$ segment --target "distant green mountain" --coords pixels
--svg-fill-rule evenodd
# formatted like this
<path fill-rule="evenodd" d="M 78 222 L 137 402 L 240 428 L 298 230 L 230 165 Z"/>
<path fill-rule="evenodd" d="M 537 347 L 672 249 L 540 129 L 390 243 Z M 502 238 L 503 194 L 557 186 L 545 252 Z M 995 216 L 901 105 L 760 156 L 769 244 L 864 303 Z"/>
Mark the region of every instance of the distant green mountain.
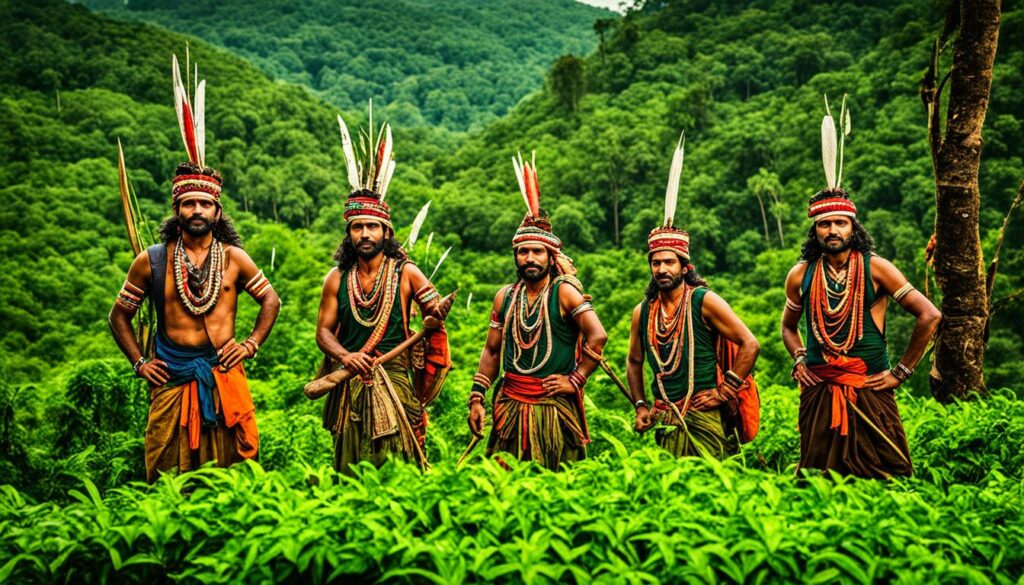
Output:
<path fill-rule="evenodd" d="M 0 379 L 22 381 L 52 374 L 65 359 L 116 355 L 105 322 L 105 314 L 131 260 L 117 189 L 117 138 L 124 144 L 128 169 L 144 212 L 153 223 L 169 215 L 170 178 L 177 163 L 185 158 L 173 106 L 171 83 L 171 53 L 184 57 L 187 38 L 150 25 L 120 22 L 56 0 L 27 3 L 0 0 L 0 194 L 6 203 L 0 209 L 0 283 L 7 291 L 0 303 L 4 326 L 0 334 Z M 326 266 L 340 237 L 341 207 L 348 192 L 334 109 L 302 87 L 273 81 L 243 58 L 192 39 L 190 52 L 207 82 L 207 160 L 224 173 L 224 204 L 248 240 L 276 220 L 285 226 L 320 225 L 324 239 L 302 241 L 304 253 Z M 408 225 L 421 202 L 425 179 L 415 152 L 435 159 L 437 150 L 450 148 L 426 130 L 415 132 L 396 128 L 396 172 L 392 198 L 398 225 Z M 253 253 L 261 264 L 270 264 L 271 247 L 277 245 L 277 275 L 303 265 L 298 257 L 289 259 L 287 239 L 282 236 Z M 317 267 L 292 275 L 311 291 L 326 268 Z M 293 294 L 290 309 L 297 320 L 306 317 Z M 359 124 L 365 112 L 349 115 L 350 124 Z"/>
<path fill-rule="evenodd" d="M 504 114 L 524 96 L 539 87 L 545 71 L 558 55 L 589 53 L 598 42 L 592 25 L 596 19 L 614 17 L 613 13 L 568 0 L 452 0 L 441 3 L 430 0 L 313 0 L 296 3 L 278 0 L 240 0 L 183 2 L 176 0 L 86 0 L 87 6 L 109 9 L 118 16 L 150 22 L 218 44 L 246 58 L 272 76 L 311 87 L 328 102 L 346 109 L 360 108 L 370 97 L 379 100 L 393 122 L 400 125 L 441 125 L 453 130 L 480 128 Z"/>

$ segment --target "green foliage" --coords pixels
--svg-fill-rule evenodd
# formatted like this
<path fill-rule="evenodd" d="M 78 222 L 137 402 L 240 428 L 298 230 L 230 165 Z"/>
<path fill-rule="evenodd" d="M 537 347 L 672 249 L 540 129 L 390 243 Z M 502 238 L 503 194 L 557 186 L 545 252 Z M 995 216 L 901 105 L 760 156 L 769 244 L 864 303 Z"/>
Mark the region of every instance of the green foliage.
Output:
<path fill-rule="evenodd" d="M 100 0 L 89 0 L 85 4 L 111 10 L 113 15 L 158 24 L 223 47 L 247 59 L 273 77 L 309 87 L 330 104 L 349 110 L 361 110 L 372 97 L 397 127 L 427 124 L 452 130 L 480 129 L 512 108 L 522 96 L 536 89 L 555 56 L 567 53 L 587 53 L 597 44 L 590 27 L 594 19 L 610 13 L 569 0 L 521 0 L 514 2 L 447 1 L 443 5 L 427 0 L 341 2 L 321 0 L 298 3 L 233 1 L 208 3 L 203 5 L 135 0 L 112 6 Z"/>
<path fill-rule="evenodd" d="M 451 458 L 423 474 L 413 466 L 393 462 L 378 470 L 364 464 L 355 478 L 340 477 L 325 468 L 294 465 L 284 471 L 266 471 L 256 463 L 228 470 L 210 468 L 182 477 L 165 476 L 153 488 L 135 484 L 101 493 L 89 480 L 73 492 L 69 504 L 36 503 L 9 486 L 0 489 L 0 578 L 22 582 L 51 579 L 141 581 L 163 578 L 207 582 L 309 581 L 462 582 L 482 580 L 509 582 L 673 581 L 682 579 L 706 582 L 797 581 L 814 574 L 817 582 L 924 582 L 952 578 L 980 582 L 1009 582 L 1024 569 L 1020 466 L 1004 468 L 993 451 L 982 444 L 972 467 L 987 469 L 961 485 L 950 483 L 959 464 L 948 460 L 943 446 L 911 434 L 917 460 L 929 462 L 919 478 L 888 483 L 760 471 L 753 461 L 676 460 L 656 448 L 627 448 L 612 434 L 602 434 L 603 452 L 560 473 L 546 472 L 531 464 L 512 464 L 511 472 L 486 459 L 455 472 Z M 933 421 L 973 420 L 969 432 L 1001 417 L 1024 414 L 1001 412 L 1008 403 L 997 401 L 947 407 L 913 400 L 909 411 L 925 419 L 918 430 Z M 1005 438 L 1012 445 L 1024 439 L 1024 429 L 1018 423 Z"/>

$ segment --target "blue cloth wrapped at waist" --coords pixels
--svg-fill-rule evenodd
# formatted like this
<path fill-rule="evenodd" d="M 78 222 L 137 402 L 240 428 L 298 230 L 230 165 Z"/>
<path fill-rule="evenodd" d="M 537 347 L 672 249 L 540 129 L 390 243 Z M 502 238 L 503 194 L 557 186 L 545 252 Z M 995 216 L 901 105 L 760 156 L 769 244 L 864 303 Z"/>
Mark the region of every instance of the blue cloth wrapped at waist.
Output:
<path fill-rule="evenodd" d="M 155 340 L 155 358 L 165 362 L 171 378 L 166 385 L 179 386 L 195 380 L 197 384 L 201 417 L 203 426 L 210 427 L 217 425 L 217 421 L 213 395 L 213 390 L 216 384 L 213 374 L 213 368 L 218 362 L 217 350 L 210 344 L 194 347 L 181 346 L 169 340 L 163 332 L 158 330 Z"/>

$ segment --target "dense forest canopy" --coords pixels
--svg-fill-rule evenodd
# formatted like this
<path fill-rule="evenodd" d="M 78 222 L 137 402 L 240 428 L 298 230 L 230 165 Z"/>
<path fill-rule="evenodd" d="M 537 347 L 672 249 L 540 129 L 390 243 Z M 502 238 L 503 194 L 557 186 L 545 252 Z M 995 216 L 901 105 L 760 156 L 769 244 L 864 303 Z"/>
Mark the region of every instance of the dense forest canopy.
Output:
<path fill-rule="evenodd" d="M 568 0 L 528 0 L 515 2 L 467 0 L 436 2 L 420 0 L 338 2 L 333 0 L 271 3 L 238 0 L 214 2 L 182 2 L 175 0 L 141 0 L 121 1 L 89 0 L 84 3 L 95 8 L 109 8 L 114 15 L 157 24 L 226 48 L 250 61 L 272 77 L 307 86 L 328 103 L 348 110 L 361 108 L 369 98 L 376 99 L 397 126 L 428 125 L 454 130 L 481 129 L 509 111 L 524 95 L 538 88 L 548 67 L 557 56 L 568 53 L 586 54 L 597 44 L 591 28 L 595 19 L 612 17 L 612 13 Z"/>
<path fill-rule="evenodd" d="M 709 568 L 702 578 L 739 580 L 759 573 L 790 581 L 825 568 L 857 580 L 960 571 L 995 581 L 1006 571 L 1024 571 L 1020 529 L 1020 379 L 1024 372 L 1020 302 L 1009 302 L 994 316 L 986 359 L 989 383 L 997 391 L 984 403 L 940 406 L 928 400 L 921 371 L 899 392 L 919 480 L 862 489 L 860 484 L 805 483 L 791 478 L 798 438 L 791 361 L 778 336 L 783 281 L 807 236 L 806 200 L 823 185 L 819 138 L 824 93 L 831 104 L 848 95 L 853 131 L 847 143 L 844 179 L 880 252 L 922 289 L 927 281 L 924 249 L 934 228 L 934 183 L 919 88 L 945 9 L 932 1 L 643 1 L 623 17 L 566 2 L 0 2 L 0 519 L 17 528 L 0 537 L 0 581 L 33 565 L 25 558 L 6 565 L 8 557 L 35 545 L 40 559 L 72 541 L 65 533 L 39 538 L 35 531 L 61 527 L 108 538 L 104 523 L 80 520 L 113 508 L 117 522 L 138 524 L 141 509 L 207 515 L 216 503 L 206 490 L 185 504 L 170 481 L 146 493 L 142 488 L 110 489 L 140 478 L 147 401 L 142 385 L 111 340 L 105 317 L 132 259 L 117 192 L 117 139 L 123 143 L 131 180 L 150 226 L 169 215 L 170 174 L 184 156 L 170 93 L 170 54 L 186 52 L 207 82 L 207 159 L 223 173 L 225 211 L 235 220 L 249 253 L 264 268 L 284 302 L 278 324 L 256 360 L 247 362 L 262 438 L 260 466 L 232 477 L 211 472 L 208 482 L 221 487 L 228 481 L 253 508 L 268 505 L 263 486 L 307 510 L 342 497 L 339 507 L 323 514 L 389 506 L 360 482 L 316 489 L 311 470 L 330 461 L 330 435 L 320 427 L 320 406 L 300 394 L 322 355 L 313 339 L 322 279 L 343 233 L 342 202 L 348 193 L 335 115 L 344 114 L 350 129 L 366 123 L 366 98 L 394 124 L 397 171 L 388 196 L 400 237 L 426 201 L 433 201 L 420 243 L 410 252 L 428 274 L 448 247 L 453 249 L 435 279 L 442 293 L 460 288 L 448 325 L 455 367 L 441 396 L 431 407 L 427 447 L 437 474 L 414 477 L 403 466 L 365 473 L 410 512 L 408 518 L 448 518 L 456 505 L 431 496 L 416 505 L 395 494 L 410 484 L 431 494 L 459 492 L 470 502 L 528 494 L 559 493 L 551 512 L 572 529 L 580 484 L 639 494 L 642 471 L 630 456 L 652 445 L 649 435 L 633 435 L 631 411 L 602 373 L 586 389 L 594 458 L 572 473 L 536 480 L 523 468 L 502 476 L 490 463 L 474 465 L 474 480 L 451 467 L 468 439 L 465 402 L 497 287 L 516 278 L 508 245 L 524 211 L 509 159 L 535 149 L 546 206 L 610 336 L 605 353 L 622 373 L 631 314 L 650 278 L 642 248 L 648 231 L 658 223 L 671 152 L 681 130 L 687 134 L 678 223 L 690 231 L 694 264 L 759 337 L 763 432 L 741 459 L 724 465 L 689 463 L 676 468 L 649 450 L 638 457 L 656 471 L 666 509 L 687 505 L 672 493 L 722 494 L 734 485 L 745 497 L 714 511 L 751 549 L 714 548 L 722 558 L 741 558 L 732 574 Z M 500 554 L 480 553 L 549 522 L 538 511 L 466 517 L 430 537 L 461 553 L 440 561 L 407 543 L 372 544 L 366 527 L 350 526 L 346 538 L 361 554 L 325 561 L 343 574 L 378 580 L 389 564 L 432 563 L 430 570 L 456 581 L 460 570 L 499 579 L 551 563 L 552 546 L 597 574 L 642 570 L 666 580 L 661 568 L 676 547 L 725 546 L 667 520 L 647 518 L 639 511 L 636 529 L 608 526 L 587 550 L 553 532 L 557 545 L 516 546 L 540 556 L 499 565 Z M 981 167 L 982 235 L 987 256 L 1024 173 L 1024 8 L 1005 2 Z M 201 566 L 187 559 L 190 543 L 167 545 L 161 571 L 267 571 L 281 577 L 284 549 L 316 538 L 304 532 L 266 550 L 267 560 L 221 543 L 231 540 L 211 527 L 195 528 L 223 558 Z M 1003 298 L 1020 289 L 1024 227 L 1011 217 L 994 297 Z M 120 553 L 85 546 L 62 558 L 87 575 L 134 544 L 110 538 Z M 854 518 L 842 534 L 829 535 L 830 555 L 810 560 L 806 546 L 821 524 Z M 886 336 L 893 356 L 905 346 L 913 321 L 896 308 L 890 311 Z M 690 541 L 648 541 L 640 554 L 630 542 L 674 525 Z M 923 544 L 918 551 L 894 528 L 869 536 L 867 528 L 912 522 Z M 623 512 L 615 497 L 596 492 L 591 507 L 601 515 Z M 257 311 L 247 300 L 240 305 L 239 330 L 245 332 Z M 755 559 L 761 545 L 794 559 L 778 563 Z M 427 538 L 413 520 L 390 533 Z M 867 578 L 849 569 L 850 559 L 873 561 Z M 481 534 L 487 544 L 459 539 L 493 521 Z"/>

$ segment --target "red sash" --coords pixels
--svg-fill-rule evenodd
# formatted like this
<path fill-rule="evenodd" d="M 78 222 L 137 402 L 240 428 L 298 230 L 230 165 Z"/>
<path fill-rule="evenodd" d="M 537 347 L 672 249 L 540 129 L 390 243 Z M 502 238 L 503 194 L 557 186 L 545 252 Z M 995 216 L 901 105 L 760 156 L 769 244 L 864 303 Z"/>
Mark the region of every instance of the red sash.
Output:
<path fill-rule="evenodd" d="M 502 391 L 505 396 L 519 402 L 534 405 L 542 402 L 547 392 L 543 387 L 543 378 L 529 376 L 506 372 L 503 377 Z M 590 440 L 589 431 L 586 418 L 582 389 L 575 394 L 575 404 L 579 411 L 584 439 L 584 444 L 588 444 Z"/>
<path fill-rule="evenodd" d="M 857 390 L 864 385 L 867 372 L 867 364 L 861 358 L 844 356 L 831 357 L 826 354 L 825 358 L 828 363 L 824 364 L 809 366 L 809 370 L 822 380 L 832 395 L 831 429 L 839 429 L 842 436 L 848 435 L 848 414 L 846 400 L 848 399 L 852 404 L 856 404 Z"/>

